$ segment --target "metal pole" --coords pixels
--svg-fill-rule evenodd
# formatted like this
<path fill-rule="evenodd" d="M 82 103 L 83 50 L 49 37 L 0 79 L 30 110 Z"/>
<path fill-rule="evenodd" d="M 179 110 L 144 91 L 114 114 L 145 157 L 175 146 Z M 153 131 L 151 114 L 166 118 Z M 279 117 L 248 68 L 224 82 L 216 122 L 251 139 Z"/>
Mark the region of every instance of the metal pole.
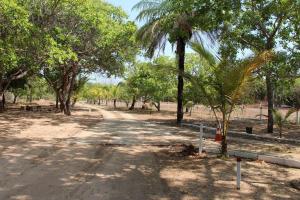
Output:
<path fill-rule="evenodd" d="M 240 190 L 241 176 L 241 158 L 239 157 L 237 157 L 237 190 Z"/>
<path fill-rule="evenodd" d="M 201 154 L 203 149 L 203 124 L 200 124 L 200 128 L 199 141 L 199 154 Z"/>

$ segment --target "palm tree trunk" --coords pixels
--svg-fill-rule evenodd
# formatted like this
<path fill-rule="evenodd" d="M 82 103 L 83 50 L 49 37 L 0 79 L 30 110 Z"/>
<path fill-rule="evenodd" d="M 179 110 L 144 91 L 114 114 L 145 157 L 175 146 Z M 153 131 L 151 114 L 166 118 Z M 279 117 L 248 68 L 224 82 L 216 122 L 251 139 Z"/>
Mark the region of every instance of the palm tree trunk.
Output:
<path fill-rule="evenodd" d="M 224 112 L 222 112 L 222 118 L 223 118 L 221 130 L 222 132 L 221 150 L 221 155 L 226 156 L 227 156 L 227 134 L 228 122 L 226 118 L 226 113 Z"/>
<path fill-rule="evenodd" d="M 113 101 L 114 109 L 118 108 L 117 107 L 116 103 L 117 99 L 114 99 Z"/>
<path fill-rule="evenodd" d="M 186 44 L 183 38 L 179 38 L 177 41 L 177 51 L 176 51 L 178 62 L 178 71 L 179 69 L 178 76 L 178 85 L 177 104 L 177 124 L 181 124 L 183 119 L 183 93 L 184 83 L 183 76 L 185 68 L 184 63 L 185 65 L 185 48 Z"/>

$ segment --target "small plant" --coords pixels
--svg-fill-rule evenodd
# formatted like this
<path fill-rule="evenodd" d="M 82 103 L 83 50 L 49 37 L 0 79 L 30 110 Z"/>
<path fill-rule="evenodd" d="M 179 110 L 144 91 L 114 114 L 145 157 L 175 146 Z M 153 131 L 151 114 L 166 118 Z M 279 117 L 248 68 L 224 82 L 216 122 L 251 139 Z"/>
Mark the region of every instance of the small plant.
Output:
<path fill-rule="evenodd" d="M 279 130 L 279 137 L 282 138 L 282 134 L 283 126 L 288 123 L 288 119 L 291 115 L 292 114 L 297 111 L 294 109 L 289 109 L 287 113 L 284 115 L 278 110 L 274 109 L 273 112 L 274 121 L 277 126 Z"/>

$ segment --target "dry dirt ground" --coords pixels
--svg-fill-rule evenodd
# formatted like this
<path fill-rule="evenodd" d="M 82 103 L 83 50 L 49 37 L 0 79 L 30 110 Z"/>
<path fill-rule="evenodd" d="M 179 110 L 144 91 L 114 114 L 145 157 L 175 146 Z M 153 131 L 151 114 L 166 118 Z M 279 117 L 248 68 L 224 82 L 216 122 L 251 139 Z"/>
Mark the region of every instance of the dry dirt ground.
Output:
<path fill-rule="evenodd" d="M 275 137 L 279 137 L 278 127 L 274 126 L 274 134 L 268 134 L 266 129 L 267 125 L 267 105 L 262 105 L 262 120 L 259 119 L 260 111 L 260 104 L 254 105 L 246 105 L 243 110 L 241 106 L 237 106 L 232 114 L 230 126 L 230 130 L 240 131 L 245 132 L 247 126 L 253 127 L 253 132 L 254 134 L 270 136 Z M 125 107 L 124 103 L 118 102 L 118 110 L 124 111 L 128 113 L 141 115 L 137 118 L 139 119 L 151 121 L 157 121 L 161 122 L 174 123 L 176 118 L 176 103 L 167 103 L 165 102 L 161 103 L 161 112 L 157 112 L 154 107 L 148 107 L 153 111 L 146 111 L 141 109 L 142 103 L 138 102 L 134 111 L 130 111 Z M 208 126 L 216 127 L 216 123 L 212 112 L 207 107 L 200 105 L 196 105 L 193 109 L 191 114 L 186 112 L 184 116 L 184 121 L 190 123 L 202 123 Z M 290 123 L 284 126 L 283 131 L 283 138 L 294 139 L 300 140 L 300 125 L 295 125 L 296 113 L 293 113 L 289 118 Z M 284 114 L 288 111 L 288 108 L 283 108 L 279 111 Z M 112 109 L 112 102 L 109 101 L 108 108 Z"/>
<path fill-rule="evenodd" d="M 185 157 L 179 156 L 171 145 L 185 143 L 198 142 L 193 131 L 160 125 L 138 120 L 139 116 L 117 111 L 109 111 L 99 108 L 99 110 L 94 107 L 89 109 L 80 107 L 73 112 L 73 116 L 69 117 L 51 112 L 37 112 L 13 111 L 8 113 L 0 114 L 0 199 L 37 200 L 47 199 L 52 200 L 76 199 L 91 200 L 95 199 L 112 200 L 126 199 L 135 200 L 157 199 L 162 200 L 225 199 L 299 199 L 300 191 L 290 186 L 290 180 L 300 179 L 300 170 L 253 161 L 242 161 L 242 183 L 240 192 L 235 189 L 235 162 L 233 158 L 225 160 L 219 159 L 212 155 L 205 158 Z M 212 141 L 206 141 L 207 146 Z"/>

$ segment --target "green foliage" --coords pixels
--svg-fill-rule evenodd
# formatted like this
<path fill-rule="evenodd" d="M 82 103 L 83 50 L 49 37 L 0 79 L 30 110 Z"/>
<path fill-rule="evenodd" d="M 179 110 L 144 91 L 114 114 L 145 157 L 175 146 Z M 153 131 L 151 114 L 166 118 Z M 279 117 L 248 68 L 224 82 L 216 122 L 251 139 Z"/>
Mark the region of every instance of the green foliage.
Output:
<path fill-rule="evenodd" d="M 222 134 L 223 138 L 222 143 L 222 154 L 227 154 L 227 140 L 226 142 L 227 131 L 231 114 L 235 106 L 243 95 L 243 90 L 252 74 L 253 70 L 255 70 L 265 63 L 265 60 L 270 58 L 270 53 L 266 52 L 260 54 L 253 58 L 249 59 L 245 59 L 235 63 L 231 63 L 231 62 L 225 59 L 220 60 L 212 55 L 207 51 L 200 45 L 194 43 L 193 45 L 194 49 L 202 58 L 207 60 L 208 66 L 202 68 L 203 73 L 199 73 L 195 75 L 186 75 L 194 86 L 196 88 L 198 88 L 198 94 L 200 93 L 205 99 L 207 103 L 212 109 L 217 123 L 221 125 L 222 129 Z M 216 113 L 221 112 L 221 117 Z"/>
<path fill-rule="evenodd" d="M 289 109 L 287 113 L 284 115 L 278 110 L 273 110 L 274 121 L 276 125 L 277 125 L 279 130 L 280 138 L 282 137 L 282 130 L 284 126 L 288 121 L 288 118 L 295 112 L 297 111 L 294 109 Z"/>
<path fill-rule="evenodd" d="M 11 80 L 15 79 L 27 70 L 28 66 L 25 66 L 27 60 L 30 56 L 26 51 L 29 46 L 30 40 L 30 31 L 32 26 L 28 18 L 28 12 L 14 0 L 0 0 L 0 64 L 0 91 L 1 93 L 6 90 Z"/>
<path fill-rule="evenodd" d="M 265 100 L 266 96 L 266 87 L 265 80 L 259 77 L 253 77 L 253 78 L 249 80 L 249 81 L 245 86 L 244 91 L 244 95 L 242 99 L 241 98 L 240 103 L 244 104 L 248 104 L 260 102 Z"/>
<path fill-rule="evenodd" d="M 142 97 L 146 103 L 146 101 L 151 101 L 155 103 L 162 101 L 167 98 L 172 98 L 175 94 L 176 75 L 168 70 L 170 67 L 174 68 L 175 62 L 171 59 L 167 57 L 159 57 L 152 62 L 148 62 L 140 63 L 136 64 L 133 69 L 130 70 L 127 78 L 126 79 L 126 84 L 129 88 L 128 91 L 132 96 L 136 96 L 137 98 Z"/>

